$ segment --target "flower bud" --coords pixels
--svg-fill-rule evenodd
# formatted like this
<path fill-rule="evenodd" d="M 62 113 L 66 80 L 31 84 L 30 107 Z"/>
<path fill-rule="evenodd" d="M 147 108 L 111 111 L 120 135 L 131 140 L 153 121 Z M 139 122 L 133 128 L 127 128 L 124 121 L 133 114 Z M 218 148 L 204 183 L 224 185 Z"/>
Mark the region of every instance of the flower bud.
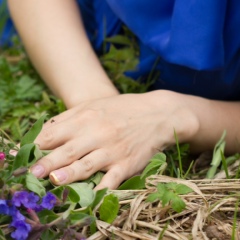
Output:
<path fill-rule="evenodd" d="M 0 161 L 5 160 L 6 154 L 4 152 L 0 152 Z"/>
<path fill-rule="evenodd" d="M 1 170 L 4 166 L 4 162 L 6 155 L 4 152 L 0 152 L 0 168 Z"/>
<path fill-rule="evenodd" d="M 14 171 L 13 172 L 13 176 L 17 177 L 23 175 L 24 175 L 28 172 L 28 168 L 26 167 L 21 167 L 19 168 Z"/>

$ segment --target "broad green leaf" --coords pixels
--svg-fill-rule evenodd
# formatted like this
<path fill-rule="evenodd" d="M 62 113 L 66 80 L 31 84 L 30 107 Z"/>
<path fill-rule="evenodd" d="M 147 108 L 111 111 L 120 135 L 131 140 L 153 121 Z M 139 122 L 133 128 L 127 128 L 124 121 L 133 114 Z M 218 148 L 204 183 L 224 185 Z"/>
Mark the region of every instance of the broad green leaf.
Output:
<path fill-rule="evenodd" d="M 92 209 L 94 209 L 101 201 L 105 195 L 107 191 L 107 188 L 103 188 L 105 189 L 98 190 L 95 195 L 93 202 L 91 203 L 89 207 Z"/>
<path fill-rule="evenodd" d="M 166 183 L 165 185 L 168 190 L 171 190 L 175 191 L 177 187 L 178 184 L 174 182 L 168 182 L 170 183 Z"/>
<path fill-rule="evenodd" d="M 98 185 L 105 174 L 102 172 L 98 172 L 91 177 L 90 178 L 88 182 L 92 182 L 96 185 Z"/>
<path fill-rule="evenodd" d="M 157 186 L 157 190 L 159 194 L 163 194 L 167 191 L 169 190 L 166 188 L 166 184 L 162 183 L 159 183 Z"/>
<path fill-rule="evenodd" d="M 162 195 L 157 192 L 158 193 L 154 193 L 150 194 L 149 195 L 146 200 L 148 202 L 153 202 L 157 200 L 160 200 Z"/>
<path fill-rule="evenodd" d="M 13 169 L 12 169 L 13 171 L 21 167 L 25 167 L 28 166 L 28 162 L 30 161 L 30 157 L 32 153 L 33 149 L 34 150 L 35 145 L 34 143 L 31 143 L 27 144 L 20 148 L 20 150 L 18 152 L 13 164 Z"/>
<path fill-rule="evenodd" d="M 187 194 L 191 192 L 193 192 L 193 190 L 189 187 L 183 184 L 177 184 L 176 189 L 175 187 L 175 191 L 176 193 L 181 195 L 182 194 Z"/>
<path fill-rule="evenodd" d="M 142 178 L 146 177 L 146 176 L 149 172 L 154 170 L 156 175 L 157 173 L 158 175 L 160 168 L 161 170 L 161 166 L 167 166 L 165 165 L 166 161 L 166 155 L 163 153 L 158 153 L 154 155 L 152 159 L 151 159 L 149 164 L 147 165 L 142 174 L 141 177 Z"/>
<path fill-rule="evenodd" d="M 178 213 L 182 211 L 186 206 L 185 202 L 178 196 L 175 196 L 171 203 L 171 206 L 174 211 L 178 212 Z"/>
<path fill-rule="evenodd" d="M 52 221 L 56 220 L 59 216 L 55 213 L 52 211 L 45 209 L 43 210 L 39 212 L 38 211 L 38 216 L 42 224 L 46 224 L 51 222 Z"/>
<path fill-rule="evenodd" d="M 100 218 L 101 220 L 111 224 L 115 219 L 117 216 L 119 209 L 119 202 L 117 196 L 113 195 L 115 194 L 110 194 L 106 196 L 105 195 L 103 202 L 100 207 L 99 210 Z"/>
<path fill-rule="evenodd" d="M 40 132 L 42 128 L 45 118 L 46 120 L 46 115 L 44 115 L 40 117 L 34 124 L 31 128 L 24 136 L 21 141 L 20 145 L 21 147 L 25 145 L 26 144 L 33 143 L 33 142 L 36 138 Z"/>
<path fill-rule="evenodd" d="M 161 197 L 162 203 L 163 207 L 164 206 L 170 202 L 170 201 L 174 201 L 174 200 L 177 195 L 175 194 L 171 191 L 165 191 Z"/>
<path fill-rule="evenodd" d="M 93 188 L 90 188 L 88 183 L 80 182 L 82 183 L 74 183 L 67 185 L 68 187 L 73 189 L 79 196 L 80 198 L 79 205 L 80 203 L 81 207 L 86 207 L 90 205 L 93 201 L 94 197 L 94 193 L 92 189 Z"/>
<path fill-rule="evenodd" d="M 62 194 L 65 188 L 63 187 L 65 186 L 60 186 L 53 188 L 51 191 L 52 193 L 60 199 L 62 198 Z"/>
<path fill-rule="evenodd" d="M 32 173 L 28 173 L 26 176 L 26 186 L 30 191 L 34 192 L 40 196 L 40 197 L 44 197 L 42 196 L 46 195 L 46 191 L 45 189 L 41 183 Z"/>
<path fill-rule="evenodd" d="M 79 229 L 81 226 L 81 228 L 85 226 L 89 226 L 91 224 L 96 220 L 94 216 L 91 216 L 87 214 L 80 212 L 76 212 L 72 211 L 68 217 L 68 218 L 71 222 L 71 224 L 77 225 Z"/>
<path fill-rule="evenodd" d="M 76 192 L 73 187 L 66 186 L 66 188 L 70 189 L 69 190 L 68 194 L 68 198 L 69 198 L 71 202 L 78 203 L 80 201 L 80 197 L 79 192 Z"/>
<path fill-rule="evenodd" d="M 43 154 L 38 145 L 35 145 L 34 151 L 34 155 L 35 159 L 33 160 L 37 161 L 44 156 L 43 155 Z"/>
<path fill-rule="evenodd" d="M 50 228 L 42 232 L 41 236 L 41 240 L 52 239 L 56 239 L 57 235 L 56 237 L 56 232 L 54 231 Z"/>
<path fill-rule="evenodd" d="M 145 178 L 141 178 L 140 176 L 133 176 L 133 177 L 127 180 L 122 184 L 118 187 L 118 190 L 127 190 L 132 189 L 130 190 L 143 189 L 145 188 Z"/>

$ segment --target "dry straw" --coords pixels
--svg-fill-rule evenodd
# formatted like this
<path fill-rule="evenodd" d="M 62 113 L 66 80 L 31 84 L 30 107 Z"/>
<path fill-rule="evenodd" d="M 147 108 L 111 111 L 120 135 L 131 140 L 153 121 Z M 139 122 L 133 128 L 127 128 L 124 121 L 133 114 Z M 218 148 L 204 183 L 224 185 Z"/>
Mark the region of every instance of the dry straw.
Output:
<path fill-rule="evenodd" d="M 119 190 L 111 191 L 119 197 L 121 208 L 118 216 L 114 223 L 110 224 L 97 220 L 97 226 L 98 230 L 95 234 L 88 238 L 89 240 L 116 239 L 132 240 L 136 239 L 153 240 L 157 239 L 168 240 L 187 240 L 191 239 L 196 240 L 218 239 L 216 240 L 240 239 L 240 231 L 238 228 L 239 223 L 238 214 L 239 214 L 238 203 L 240 195 L 240 179 L 186 180 L 178 179 L 160 175 L 148 177 L 146 184 L 147 190 Z M 152 203 L 145 201 L 148 195 L 156 191 L 156 187 L 158 183 L 167 183 L 169 182 L 182 183 L 193 189 L 193 192 L 186 195 L 180 195 L 186 204 L 186 208 L 181 213 L 177 213 L 172 210 L 171 206 L 162 206 L 161 202 L 157 201 Z M 234 214 L 238 217 L 234 220 Z M 233 233 L 235 237 L 232 239 Z"/>

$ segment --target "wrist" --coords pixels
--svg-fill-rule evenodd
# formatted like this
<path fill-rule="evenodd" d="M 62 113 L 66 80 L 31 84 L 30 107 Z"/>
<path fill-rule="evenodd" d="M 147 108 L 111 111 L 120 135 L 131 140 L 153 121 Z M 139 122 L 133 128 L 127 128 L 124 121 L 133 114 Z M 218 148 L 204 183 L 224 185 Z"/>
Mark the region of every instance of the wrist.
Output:
<path fill-rule="evenodd" d="M 89 87 L 79 87 L 79 89 L 74 89 L 74 91 L 69 94 L 64 94 L 62 95 L 62 99 L 68 109 L 72 108 L 83 102 L 90 101 L 113 96 L 119 95 L 119 93 L 117 89 L 113 86 L 106 84 L 101 84 L 101 86 L 95 87 L 97 86 Z"/>
<path fill-rule="evenodd" d="M 190 95 L 182 94 L 170 91 L 164 90 L 159 90 L 148 93 L 150 101 L 154 110 L 158 112 L 157 115 L 158 126 L 159 138 L 159 145 L 163 146 L 162 150 L 176 144 L 175 133 L 178 139 L 179 143 L 190 143 L 194 141 L 198 136 L 200 129 L 200 118 L 199 114 L 198 105 L 202 105 L 201 101 L 206 100 L 199 97 L 195 97 Z"/>

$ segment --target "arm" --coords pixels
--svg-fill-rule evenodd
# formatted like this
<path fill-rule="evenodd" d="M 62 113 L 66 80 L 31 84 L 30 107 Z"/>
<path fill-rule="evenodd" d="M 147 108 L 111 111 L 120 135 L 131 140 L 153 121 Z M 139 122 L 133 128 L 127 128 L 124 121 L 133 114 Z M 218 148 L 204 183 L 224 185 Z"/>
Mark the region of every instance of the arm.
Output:
<path fill-rule="evenodd" d="M 119 94 L 102 68 L 86 36 L 78 8 L 74 0 L 43 0 L 39 1 L 35 0 L 26 0 L 22 1 L 10 0 L 8 2 L 11 14 L 20 35 L 23 41 L 27 51 L 35 67 L 54 93 L 58 96 L 63 99 L 67 107 L 72 107 L 82 101 L 111 96 Z"/>

